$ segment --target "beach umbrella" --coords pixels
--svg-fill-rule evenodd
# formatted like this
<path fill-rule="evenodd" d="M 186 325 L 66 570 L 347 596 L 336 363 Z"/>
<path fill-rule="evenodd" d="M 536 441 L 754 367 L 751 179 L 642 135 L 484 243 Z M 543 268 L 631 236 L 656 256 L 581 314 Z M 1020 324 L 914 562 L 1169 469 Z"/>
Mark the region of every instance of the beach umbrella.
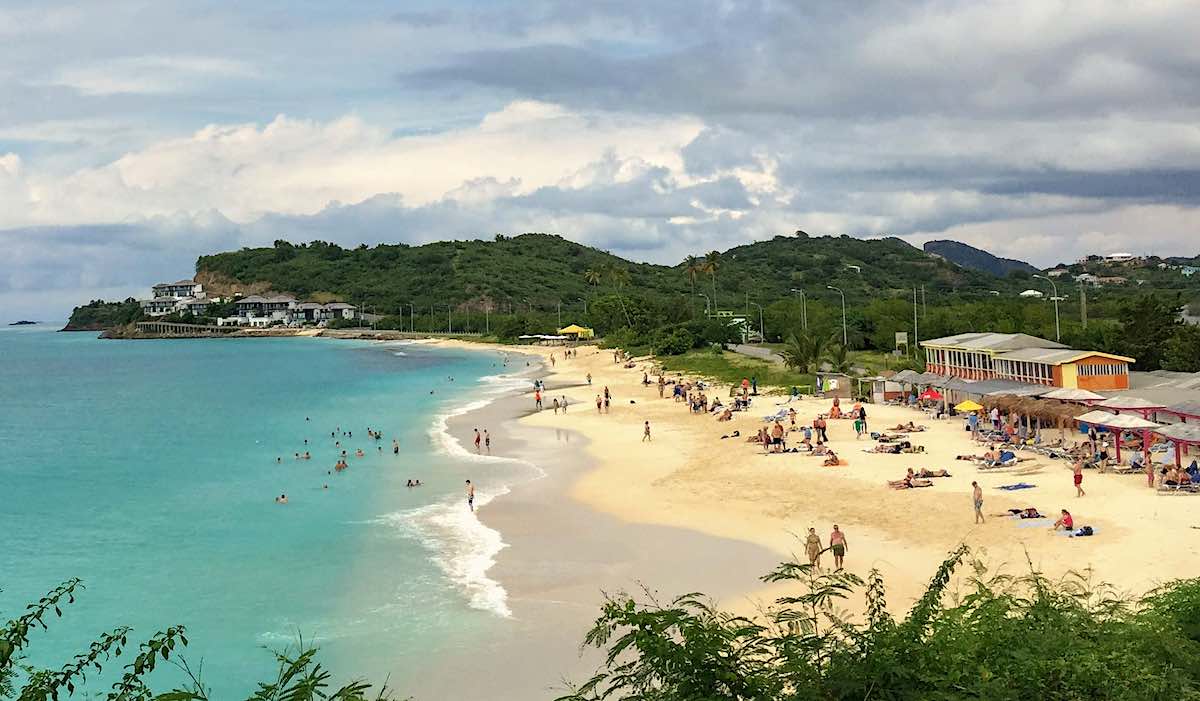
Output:
<path fill-rule="evenodd" d="M 955 410 L 962 412 L 972 412 L 977 411 L 983 408 L 983 406 L 971 400 L 967 400 L 955 405 Z"/>
<path fill-rule="evenodd" d="M 942 395 L 936 390 L 932 388 L 928 388 L 923 392 L 919 395 L 919 399 L 926 400 L 938 400 L 942 399 Z"/>
<path fill-rule="evenodd" d="M 1062 388 L 1046 393 L 1043 398 L 1075 402 L 1088 402 L 1101 401 L 1105 399 L 1103 396 L 1083 389 Z"/>
<path fill-rule="evenodd" d="M 1136 397 L 1125 395 L 1117 395 L 1096 403 L 1095 406 L 1116 411 L 1135 411 L 1141 414 L 1145 418 L 1151 413 L 1157 410 L 1166 408 L 1164 404 L 1154 402 Z"/>

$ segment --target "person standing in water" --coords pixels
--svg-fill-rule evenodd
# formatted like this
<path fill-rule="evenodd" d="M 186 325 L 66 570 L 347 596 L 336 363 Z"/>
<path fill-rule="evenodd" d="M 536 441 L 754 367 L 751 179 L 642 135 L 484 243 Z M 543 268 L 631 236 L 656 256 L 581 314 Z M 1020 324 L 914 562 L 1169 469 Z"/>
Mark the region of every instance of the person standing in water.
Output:
<path fill-rule="evenodd" d="M 487 429 L 485 428 L 483 433 L 484 435 L 484 441 L 485 447 L 487 452 L 490 453 L 491 444 L 491 440 L 490 435 Z"/>
<path fill-rule="evenodd" d="M 398 441 L 394 439 L 393 442 L 392 446 L 392 450 L 394 455 L 398 456 L 399 450 L 399 448 Z"/>
<path fill-rule="evenodd" d="M 481 442 L 481 434 L 478 428 L 474 428 L 474 445 L 477 453 L 480 452 Z"/>
<path fill-rule="evenodd" d="M 470 510 L 475 511 L 473 506 L 475 495 L 475 488 L 470 479 L 465 481 L 466 487 L 467 502 Z"/>
<path fill-rule="evenodd" d="M 590 372 L 586 375 L 587 384 L 590 386 L 592 383 L 592 376 Z"/>
<path fill-rule="evenodd" d="M 844 557 L 848 544 L 844 532 L 840 531 L 839 526 L 835 524 L 829 539 L 831 549 L 834 557 L 835 571 L 843 569 Z"/>

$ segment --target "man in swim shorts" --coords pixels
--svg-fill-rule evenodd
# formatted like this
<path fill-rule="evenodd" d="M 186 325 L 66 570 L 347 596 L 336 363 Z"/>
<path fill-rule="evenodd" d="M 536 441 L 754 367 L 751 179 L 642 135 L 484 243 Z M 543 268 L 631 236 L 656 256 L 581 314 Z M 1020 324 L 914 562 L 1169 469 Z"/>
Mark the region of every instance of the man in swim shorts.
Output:
<path fill-rule="evenodd" d="M 984 523 L 984 517 L 982 512 L 983 500 L 983 494 L 981 488 L 976 481 L 972 481 L 973 493 L 973 499 L 975 514 L 975 524 Z"/>
<path fill-rule="evenodd" d="M 844 556 L 847 548 L 847 543 L 844 532 L 840 531 L 839 526 L 835 524 L 830 535 L 829 541 L 834 558 L 835 571 L 843 569 Z"/>
<path fill-rule="evenodd" d="M 469 479 L 465 481 L 466 487 L 467 500 L 470 511 L 473 511 L 473 504 L 475 496 L 475 490 L 474 486 Z"/>

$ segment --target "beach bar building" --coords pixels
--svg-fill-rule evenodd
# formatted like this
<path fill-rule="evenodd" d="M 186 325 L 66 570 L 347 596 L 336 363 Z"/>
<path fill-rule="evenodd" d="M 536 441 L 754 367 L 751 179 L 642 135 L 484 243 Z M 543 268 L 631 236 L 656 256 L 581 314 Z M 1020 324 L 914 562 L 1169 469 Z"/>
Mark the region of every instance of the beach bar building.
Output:
<path fill-rule="evenodd" d="M 1094 391 L 1124 390 L 1129 388 L 1129 366 L 1135 359 L 1102 352 L 1070 349 L 1060 343 L 1025 334 L 979 333 L 967 333 L 920 342 L 926 353 L 927 372 L 972 381 L 1000 379 L 1035 385 Z"/>

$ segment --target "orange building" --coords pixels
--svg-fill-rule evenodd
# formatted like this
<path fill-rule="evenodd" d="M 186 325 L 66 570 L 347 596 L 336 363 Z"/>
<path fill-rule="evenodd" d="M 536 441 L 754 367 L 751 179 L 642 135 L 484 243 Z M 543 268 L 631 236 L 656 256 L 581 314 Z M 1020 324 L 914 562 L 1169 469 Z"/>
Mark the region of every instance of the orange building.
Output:
<path fill-rule="evenodd" d="M 1024 334 L 970 333 L 921 342 L 925 350 L 927 370 L 934 373 L 959 377 L 967 380 L 1008 379 L 1026 383 L 1096 391 L 1129 389 L 1129 366 L 1135 359 L 1101 352 L 1070 349 L 1062 344 Z"/>

